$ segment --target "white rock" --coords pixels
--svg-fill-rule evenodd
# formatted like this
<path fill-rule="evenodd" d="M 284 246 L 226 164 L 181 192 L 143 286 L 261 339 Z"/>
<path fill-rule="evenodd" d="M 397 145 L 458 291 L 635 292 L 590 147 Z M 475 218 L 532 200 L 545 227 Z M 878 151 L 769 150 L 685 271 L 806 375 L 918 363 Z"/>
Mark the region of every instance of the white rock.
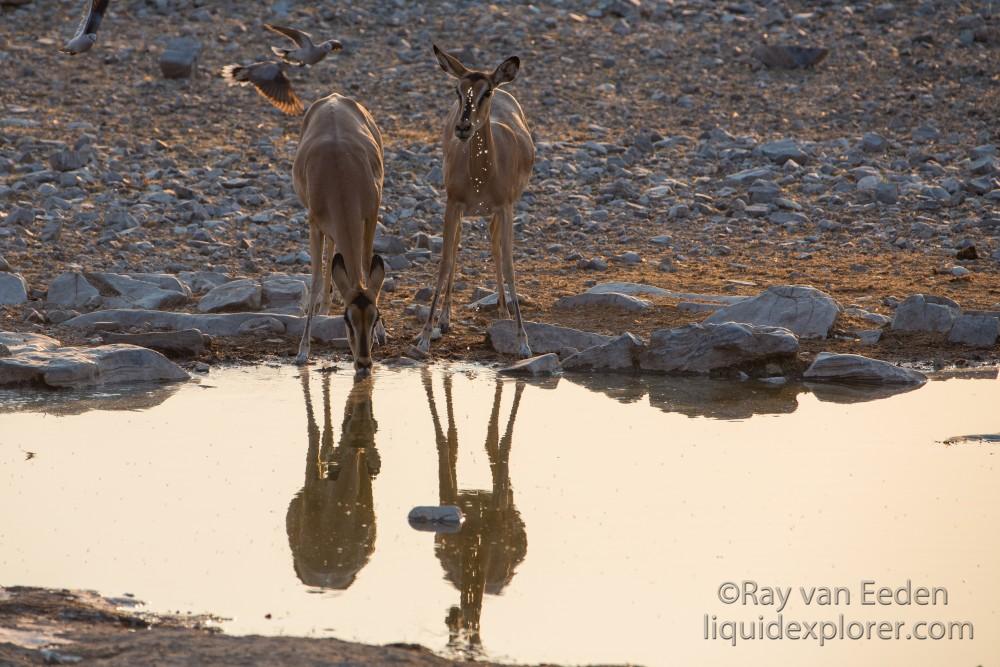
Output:
<path fill-rule="evenodd" d="M 554 353 L 548 353 L 520 360 L 510 366 L 500 369 L 500 374 L 519 375 L 524 374 L 533 376 L 542 375 L 549 375 L 561 371 L 561 366 L 558 355 Z"/>
<path fill-rule="evenodd" d="M 612 308 L 630 312 L 637 312 L 652 309 L 652 303 L 646 300 L 615 292 L 603 292 L 601 293 L 586 293 L 562 297 L 553 304 L 555 309 L 570 309 L 592 307 L 599 307 Z"/>
<path fill-rule="evenodd" d="M 815 381 L 835 381 L 849 383 L 876 384 L 921 384 L 927 381 L 926 376 L 916 371 L 899 367 L 885 361 L 868 358 L 860 355 L 821 352 L 803 375 L 805 379 Z"/>
<path fill-rule="evenodd" d="M 703 321 L 707 324 L 716 324 L 726 322 L 736 322 L 784 328 L 803 338 L 826 338 L 841 308 L 838 303 L 830 296 L 812 287 L 806 286 L 789 285 L 771 287 L 755 297 L 717 311 Z"/>
<path fill-rule="evenodd" d="M 24 279 L 20 274 L 14 273 L 0 273 L 0 305 L 19 305 L 27 302 L 27 285 Z"/>

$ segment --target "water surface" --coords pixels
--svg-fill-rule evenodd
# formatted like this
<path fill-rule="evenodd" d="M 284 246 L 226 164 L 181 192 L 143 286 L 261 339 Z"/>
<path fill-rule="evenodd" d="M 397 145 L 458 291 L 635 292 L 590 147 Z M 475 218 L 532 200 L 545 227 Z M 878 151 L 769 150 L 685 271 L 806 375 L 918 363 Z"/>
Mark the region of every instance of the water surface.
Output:
<path fill-rule="evenodd" d="M 350 373 L 263 367 L 220 369 L 198 383 L 129 393 L 0 393 L 0 584 L 95 588 L 107 595 L 135 594 L 153 610 L 211 612 L 227 617 L 226 632 L 328 636 L 378 643 L 419 642 L 441 652 L 529 662 L 733 665 L 988 664 L 1000 653 L 1000 579 L 994 570 L 1000 546 L 1000 491 L 995 442 L 983 438 L 943 443 L 950 437 L 1000 433 L 1000 383 L 993 379 L 939 381 L 913 391 L 612 377 L 529 382 L 501 378 L 480 367 L 378 370 L 373 380 L 354 385 Z M 751 580 L 767 586 L 845 586 L 855 593 L 867 578 L 883 584 L 945 587 L 948 606 L 862 606 L 816 607 L 794 596 L 783 611 L 786 620 L 821 620 L 972 621 L 976 639 L 948 641 L 742 641 L 735 646 L 704 638 L 705 615 L 748 621 L 777 618 L 775 607 L 724 605 L 717 596 L 721 583 Z M 412 506 L 440 504 L 460 505 L 467 519 L 457 533 L 437 535 L 412 529 L 405 518 Z"/>

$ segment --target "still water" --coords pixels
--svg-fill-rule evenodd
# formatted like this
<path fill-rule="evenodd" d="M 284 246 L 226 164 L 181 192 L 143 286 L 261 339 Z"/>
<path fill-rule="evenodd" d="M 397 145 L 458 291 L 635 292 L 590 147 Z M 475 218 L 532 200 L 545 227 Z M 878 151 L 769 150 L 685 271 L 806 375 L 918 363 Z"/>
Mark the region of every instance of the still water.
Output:
<path fill-rule="evenodd" d="M 902 392 L 678 379 L 572 378 L 534 382 L 500 378 L 483 367 L 439 366 L 428 369 L 378 369 L 373 379 L 356 385 L 349 372 L 260 367 L 219 369 L 199 382 L 124 394 L 0 394 L 0 585 L 90 588 L 111 596 L 134 594 L 155 611 L 209 612 L 225 617 L 225 632 L 329 636 L 375 643 L 416 642 L 448 655 L 528 662 L 753 665 L 991 664 L 1000 653 L 1000 478 L 996 440 L 959 436 L 1000 433 L 1000 382 L 994 379 L 953 379 Z M 903 622 L 901 639 L 777 640 L 710 639 L 725 621 L 768 622 L 778 619 L 778 603 L 765 604 L 765 589 L 790 589 L 782 622 Z M 948 605 L 863 605 L 863 588 L 903 587 L 946 589 Z M 406 514 L 417 505 L 458 505 L 466 517 L 460 531 L 438 534 L 411 529 Z M 972 622 L 974 640 L 916 641 L 905 637 L 918 622 Z M 728 605 L 719 600 L 725 583 L 756 592 Z M 836 605 L 821 605 L 823 587 L 843 587 Z"/>

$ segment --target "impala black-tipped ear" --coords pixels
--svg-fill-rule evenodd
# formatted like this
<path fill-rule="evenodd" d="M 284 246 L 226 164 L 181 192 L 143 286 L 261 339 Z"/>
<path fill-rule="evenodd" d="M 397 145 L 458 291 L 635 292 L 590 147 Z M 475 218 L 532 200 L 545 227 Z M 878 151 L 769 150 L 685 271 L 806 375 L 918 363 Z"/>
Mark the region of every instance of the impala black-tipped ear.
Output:
<path fill-rule="evenodd" d="M 433 51 L 442 69 L 450 75 L 456 78 L 461 78 L 466 75 L 469 71 L 456 57 L 449 54 L 440 49 L 437 45 L 433 45 Z"/>
<path fill-rule="evenodd" d="M 520 66 L 520 59 L 516 56 L 512 56 L 498 66 L 491 76 L 491 82 L 493 86 L 499 86 L 505 83 L 512 82 L 517 76 Z"/>
<path fill-rule="evenodd" d="M 350 292 L 352 288 L 346 269 L 346 265 L 343 255 L 338 252 L 333 256 L 331 267 L 331 276 L 346 305 L 351 299 Z"/>
<path fill-rule="evenodd" d="M 371 300 L 375 302 L 381 290 L 386 274 L 385 264 L 383 259 L 380 255 L 376 254 L 372 258 L 368 274 L 367 289 L 368 295 Z"/>

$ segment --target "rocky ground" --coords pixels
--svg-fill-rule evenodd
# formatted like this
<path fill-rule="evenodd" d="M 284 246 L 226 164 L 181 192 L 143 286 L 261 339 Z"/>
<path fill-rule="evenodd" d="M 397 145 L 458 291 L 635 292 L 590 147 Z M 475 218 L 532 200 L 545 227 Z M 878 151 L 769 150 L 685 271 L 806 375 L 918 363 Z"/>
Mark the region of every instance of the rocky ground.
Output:
<path fill-rule="evenodd" d="M 370 108 L 385 134 L 387 169 L 380 250 L 389 257 L 393 277 L 381 303 L 392 342 L 383 357 L 399 355 L 420 328 L 418 290 L 433 283 L 443 208 L 439 134 L 453 91 L 429 49 L 434 41 L 484 69 L 515 53 L 524 65 L 511 91 L 519 98 L 533 127 L 538 153 L 532 182 L 517 210 L 516 261 L 526 317 L 604 333 L 648 335 L 655 329 L 701 320 L 705 311 L 680 309 L 677 298 L 653 298 L 653 308 L 637 313 L 599 306 L 554 309 L 557 300 L 609 279 L 646 283 L 680 292 L 751 296 L 772 285 L 808 283 L 848 306 L 892 317 L 896 303 L 915 292 L 949 297 L 966 309 L 1000 309 L 1000 199 L 995 112 L 1000 71 L 1000 20 L 992 3 L 939 0 L 901 3 L 603 0 L 569 3 L 471 2 L 245 3 L 190 0 L 122 0 L 113 2 L 94 50 L 73 58 L 56 51 L 77 23 L 77 3 L 33 0 L 18 7 L 3 6 L 0 61 L 16 82 L 0 91 L 0 256 L 26 282 L 28 302 L 0 307 L 0 329 L 51 332 L 64 341 L 88 342 L 55 324 L 75 314 L 45 301 L 48 285 L 63 272 L 149 273 L 218 272 L 228 279 L 308 272 L 307 227 L 289 178 L 300 119 L 282 115 L 247 89 L 227 87 L 217 74 L 223 64 L 264 58 L 275 36 L 261 30 L 262 21 L 284 22 L 343 41 L 345 49 L 317 66 L 289 75 L 307 102 L 334 90 L 355 96 Z M 996 344 L 975 348 L 947 342 L 947 334 L 887 332 L 875 347 L 865 346 L 853 331 L 873 327 L 845 311 L 831 332 L 833 340 L 803 346 L 807 355 L 825 349 L 947 364 L 995 358 Z M 493 288 L 485 222 L 474 218 L 464 223 L 456 303 L 470 303 L 477 288 Z M 492 358 L 482 333 L 492 317 L 459 309 L 451 331 L 432 349 L 438 357 Z M 811 69 L 767 69 L 753 54 L 762 41 L 829 47 L 829 57 Z M 250 337 L 216 346 L 216 359 L 247 359 L 294 354 L 294 337 Z M 194 77 L 165 80 L 158 62 L 168 42 L 178 36 L 194 37 L 201 49 Z"/>
<path fill-rule="evenodd" d="M 393 664 L 402 667 L 436 667 L 448 665 L 493 665 L 485 662 L 456 662 L 436 656 L 423 647 L 410 645 L 371 646 L 335 640 L 280 637 L 228 637 L 213 630 L 215 619 L 204 617 L 155 615 L 143 612 L 134 599 L 106 599 L 90 592 L 16 587 L 0 590 L 0 664 L 7 666 L 78 664 L 107 666 L 154 665 L 331 665 Z M 49 646 L 39 650 L 38 645 Z"/>

